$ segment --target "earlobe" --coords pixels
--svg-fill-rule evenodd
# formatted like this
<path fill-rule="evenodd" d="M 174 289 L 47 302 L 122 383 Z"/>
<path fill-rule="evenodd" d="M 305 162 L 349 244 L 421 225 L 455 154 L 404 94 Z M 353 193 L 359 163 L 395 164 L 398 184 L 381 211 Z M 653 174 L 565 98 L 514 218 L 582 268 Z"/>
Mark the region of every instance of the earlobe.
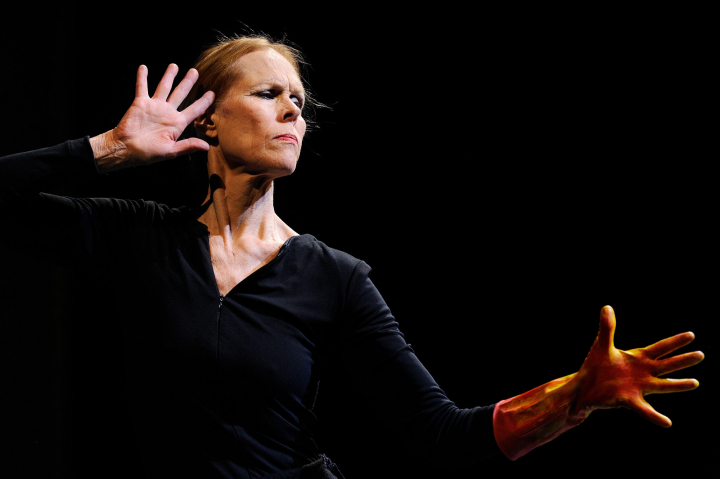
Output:
<path fill-rule="evenodd" d="M 200 136 L 205 137 L 209 139 L 213 139 L 217 137 L 217 131 L 216 126 L 213 120 L 213 114 L 208 115 L 207 113 L 194 120 L 194 126 L 195 130 Z"/>

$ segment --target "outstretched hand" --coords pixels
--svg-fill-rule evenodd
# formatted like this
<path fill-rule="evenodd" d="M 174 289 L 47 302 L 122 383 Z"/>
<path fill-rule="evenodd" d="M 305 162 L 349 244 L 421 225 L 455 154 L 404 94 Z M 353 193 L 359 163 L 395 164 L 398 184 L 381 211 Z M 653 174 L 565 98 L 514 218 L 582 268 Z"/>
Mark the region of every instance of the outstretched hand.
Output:
<path fill-rule="evenodd" d="M 178 65 L 170 64 L 164 74 L 153 96 L 149 96 L 147 82 L 148 69 L 142 64 L 137 71 L 136 92 L 134 101 L 115 129 L 91 139 L 91 144 L 101 171 L 109 171 L 123 167 L 154 163 L 197 151 L 209 149 L 208 143 L 198 138 L 178 139 L 186 127 L 196 118 L 206 111 L 214 100 L 214 93 L 208 92 L 182 111 L 177 111 L 180 105 L 187 96 L 198 77 L 196 69 L 190 69 L 176 88 L 172 90 L 173 81 L 178 72 Z"/>
<path fill-rule="evenodd" d="M 605 306 L 601 312 L 599 333 L 591 349 L 580 370 L 574 378 L 579 384 L 578 396 L 575 412 L 585 416 L 595 409 L 622 407 L 631 409 L 655 424 L 668 428 L 672 423 L 669 418 L 657 412 L 644 398 L 647 394 L 680 392 L 695 389 L 700 384 L 694 379 L 668 379 L 658 377 L 666 374 L 692 366 L 703 360 L 704 356 L 700 351 L 686 353 L 664 359 L 660 359 L 693 341 L 695 335 L 691 332 L 682 333 L 660 341 L 647 347 L 625 351 L 614 347 L 614 336 L 616 325 L 615 313 L 610 306 Z"/>
<path fill-rule="evenodd" d="M 626 351 L 615 348 L 614 339 L 616 324 L 615 314 L 611 307 L 605 306 L 601 312 L 599 333 L 579 372 L 549 382 L 517 396 L 498 402 L 493 413 L 493 428 L 497 444 L 507 457 L 514 460 L 583 422 L 593 410 L 620 407 L 630 408 L 655 424 L 668 427 L 672 424 L 669 418 L 659 413 L 645 401 L 644 396 L 649 394 L 677 392 L 695 389 L 700 384 L 694 379 L 665 379 L 660 376 L 698 364 L 705 356 L 698 351 L 661 359 L 668 354 L 690 343 L 695 338 L 692 332 L 686 332 L 658 342 L 648 347 Z"/>

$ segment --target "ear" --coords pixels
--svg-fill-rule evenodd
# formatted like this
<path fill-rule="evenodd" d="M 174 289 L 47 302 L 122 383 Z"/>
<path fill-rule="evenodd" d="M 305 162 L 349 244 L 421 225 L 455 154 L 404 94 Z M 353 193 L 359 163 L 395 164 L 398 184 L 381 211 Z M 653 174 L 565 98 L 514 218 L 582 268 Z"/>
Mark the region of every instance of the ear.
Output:
<path fill-rule="evenodd" d="M 194 127 L 197 133 L 202 137 L 209 139 L 215 139 L 217 136 L 217 131 L 216 126 L 214 121 L 215 113 L 214 111 L 208 111 L 202 115 L 194 120 Z"/>

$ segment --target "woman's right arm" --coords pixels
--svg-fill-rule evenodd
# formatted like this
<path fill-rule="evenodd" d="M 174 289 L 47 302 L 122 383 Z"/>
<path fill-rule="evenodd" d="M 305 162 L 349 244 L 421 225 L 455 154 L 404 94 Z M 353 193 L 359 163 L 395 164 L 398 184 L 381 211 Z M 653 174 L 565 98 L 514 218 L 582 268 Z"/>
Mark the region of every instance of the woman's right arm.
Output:
<path fill-rule="evenodd" d="M 0 239 L 25 250 L 37 250 L 41 254 L 68 253 L 72 258 L 77 248 L 86 255 L 92 252 L 99 225 L 104 222 L 119 227 L 116 216 L 137 205 L 117 200 L 82 200 L 51 195 L 44 192 L 54 186 L 90 179 L 100 174 L 128 167 L 149 164 L 207 148 L 208 144 L 197 138 L 176 141 L 190 122 L 208 108 L 214 98 L 211 91 L 181 112 L 176 109 L 197 79 L 197 72 L 191 69 L 170 95 L 173 80 L 177 72 L 177 66 L 169 65 L 153 97 L 147 95 L 147 70 L 144 65 L 138 69 L 135 100 L 116 128 L 96 137 L 69 141 L 53 147 L 8 156 L 0 159 Z"/>

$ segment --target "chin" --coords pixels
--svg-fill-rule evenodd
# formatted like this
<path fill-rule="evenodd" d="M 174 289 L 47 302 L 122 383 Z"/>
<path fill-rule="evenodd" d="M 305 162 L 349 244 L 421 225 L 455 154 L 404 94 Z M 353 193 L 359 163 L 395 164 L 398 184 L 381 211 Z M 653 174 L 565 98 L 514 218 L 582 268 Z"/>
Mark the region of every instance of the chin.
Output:
<path fill-rule="evenodd" d="M 282 172 L 282 173 L 278 175 L 278 177 L 287 176 L 291 175 L 295 170 L 297 165 L 297 161 L 291 165 L 286 165 L 286 166 Z"/>
<path fill-rule="evenodd" d="M 290 175 L 294 172 L 297 166 L 298 158 L 294 158 L 292 159 L 285 159 L 274 162 L 272 166 L 268 170 L 273 177 L 277 178 Z"/>
<path fill-rule="evenodd" d="M 278 158 L 277 156 L 271 157 L 263 156 L 265 157 L 257 157 L 250 160 L 239 160 L 230 164 L 231 168 L 237 166 L 241 166 L 245 172 L 254 175 L 276 178 L 289 175 L 295 171 L 298 161 L 298 157 L 282 157 Z"/>

